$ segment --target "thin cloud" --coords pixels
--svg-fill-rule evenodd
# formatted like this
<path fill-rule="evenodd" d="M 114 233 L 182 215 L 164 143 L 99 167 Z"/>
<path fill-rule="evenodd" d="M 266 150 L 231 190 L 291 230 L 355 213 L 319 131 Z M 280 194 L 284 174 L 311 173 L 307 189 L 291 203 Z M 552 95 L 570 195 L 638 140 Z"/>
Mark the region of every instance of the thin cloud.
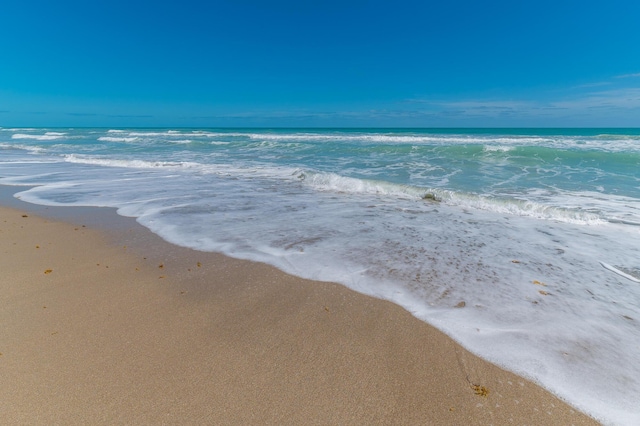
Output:
<path fill-rule="evenodd" d="M 640 77 L 640 73 L 633 73 L 631 74 L 626 74 L 617 76 L 614 78 L 633 78 Z"/>
<path fill-rule="evenodd" d="M 529 99 L 484 99 L 440 100 L 415 98 L 402 100 L 386 108 L 359 110 L 317 111 L 309 110 L 247 111 L 188 118 L 197 118 L 210 120 L 231 125 L 240 125 L 244 123 L 271 125 L 297 125 L 320 126 L 330 123 L 334 126 L 413 126 L 417 127 L 440 126 L 560 126 L 633 126 L 640 123 L 635 117 L 640 117 L 640 88 L 629 88 L 625 89 L 588 91 L 578 94 L 558 96 L 554 99 L 539 100 Z"/>
<path fill-rule="evenodd" d="M 545 106 L 532 101 L 495 100 L 488 101 L 478 100 L 464 100 L 462 101 L 434 102 L 431 104 L 436 107 L 437 115 L 449 117 L 472 118 L 501 118 L 505 119 L 510 117 L 527 116 L 532 115 L 533 112 Z"/>
<path fill-rule="evenodd" d="M 577 94 L 561 96 L 544 100 L 495 100 L 472 99 L 449 101 L 437 101 L 425 99 L 411 99 L 409 103 L 416 106 L 415 110 L 428 109 L 432 117 L 440 117 L 457 125 L 465 125 L 465 123 L 480 123 L 500 125 L 524 125 L 528 124 L 541 125 L 576 125 L 605 126 L 614 125 L 635 126 L 640 125 L 640 87 L 628 87 L 608 90 L 592 90 Z M 400 104 L 407 105 L 407 101 Z"/>
<path fill-rule="evenodd" d="M 566 100 L 555 102 L 555 105 L 561 106 L 570 109 L 582 109 L 598 107 L 606 107 L 612 109 L 633 110 L 640 109 L 640 88 L 628 88 L 624 89 L 619 89 L 604 91 L 589 93 L 582 97 L 571 100 Z"/>
<path fill-rule="evenodd" d="M 590 83 L 579 85 L 572 87 L 575 89 L 580 89 L 596 87 L 607 86 L 612 84 L 612 82 L 608 81 L 604 82 L 598 82 Z"/>

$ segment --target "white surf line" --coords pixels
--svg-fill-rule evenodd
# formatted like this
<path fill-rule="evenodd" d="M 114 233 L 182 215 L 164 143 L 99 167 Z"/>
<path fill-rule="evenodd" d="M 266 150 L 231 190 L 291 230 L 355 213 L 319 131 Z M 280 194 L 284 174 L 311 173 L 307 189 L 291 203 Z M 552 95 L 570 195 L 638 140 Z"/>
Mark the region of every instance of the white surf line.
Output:
<path fill-rule="evenodd" d="M 634 282 L 639 283 L 640 283 L 640 279 L 635 278 L 635 277 L 624 272 L 604 262 L 600 261 L 600 263 L 604 268 L 609 270 L 617 274 Z"/>

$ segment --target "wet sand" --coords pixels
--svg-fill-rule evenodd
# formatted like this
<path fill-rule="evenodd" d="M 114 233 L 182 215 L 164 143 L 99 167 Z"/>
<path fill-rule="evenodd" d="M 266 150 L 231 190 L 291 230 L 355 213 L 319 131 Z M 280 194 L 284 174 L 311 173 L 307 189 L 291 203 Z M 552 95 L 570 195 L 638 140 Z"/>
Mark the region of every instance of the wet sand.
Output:
<path fill-rule="evenodd" d="M 67 209 L 55 209 L 55 220 L 43 207 L 0 207 L 0 409 L 4 424 L 316 424 L 473 425 L 588 425 L 599 424 L 538 386 L 472 355 L 451 339 L 394 304 L 356 293 L 339 285 L 299 279 L 265 265 L 177 247 L 167 243 L 134 222 L 107 209 Z"/>

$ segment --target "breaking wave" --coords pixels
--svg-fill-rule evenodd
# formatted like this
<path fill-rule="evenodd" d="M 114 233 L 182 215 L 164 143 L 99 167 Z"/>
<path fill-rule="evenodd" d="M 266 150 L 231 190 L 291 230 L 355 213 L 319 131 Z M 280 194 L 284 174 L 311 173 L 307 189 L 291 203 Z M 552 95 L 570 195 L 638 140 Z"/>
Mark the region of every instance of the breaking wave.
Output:
<path fill-rule="evenodd" d="M 534 202 L 509 198 L 498 198 L 436 188 L 424 188 L 416 186 L 395 184 L 391 182 L 347 177 L 332 173 L 320 173 L 301 171 L 296 174 L 297 178 L 318 190 L 354 194 L 372 194 L 402 198 L 440 202 L 465 208 L 470 208 L 504 214 L 577 224 L 586 225 L 602 224 L 609 221 L 597 214 L 574 209 L 561 208 Z"/>

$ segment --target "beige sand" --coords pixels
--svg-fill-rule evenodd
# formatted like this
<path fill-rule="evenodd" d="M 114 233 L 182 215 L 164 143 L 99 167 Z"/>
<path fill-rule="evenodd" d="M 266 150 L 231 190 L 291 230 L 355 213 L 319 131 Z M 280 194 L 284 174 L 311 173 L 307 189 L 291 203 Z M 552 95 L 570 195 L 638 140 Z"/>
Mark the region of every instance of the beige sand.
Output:
<path fill-rule="evenodd" d="M 43 219 L 30 213 L 0 207 L 0 411 L 3 424 L 292 424 L 505 425 L 577 425 L 598 424 L 535 385 L 473 356 L 443 334 L 393 304 L 358 294 L 338 285 L 302 280 L 265 265 L 170 246 L 138 226 L 109 234 L 86 227 Z"/>

